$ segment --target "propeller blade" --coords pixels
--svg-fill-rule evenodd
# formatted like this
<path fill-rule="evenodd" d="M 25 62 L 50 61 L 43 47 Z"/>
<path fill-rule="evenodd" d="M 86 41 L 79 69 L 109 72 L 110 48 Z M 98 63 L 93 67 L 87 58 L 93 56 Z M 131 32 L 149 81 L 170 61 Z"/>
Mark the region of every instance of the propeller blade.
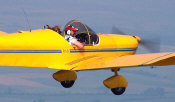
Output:
<path fill-rule="evenodd" d="M 112 29 L 112 34 L 117 34 L 126 35 L 126 34 L 115 26 L 113 26 Z"/>
<path fill-rule="evenodd" d="M 150 35 L 148 39 L 148 37 L 145 38 L 144 36 L 143 40 L 142 38 L 140 43 L 142 46 L 143 47 L 148 50 L 148 51 L 153 53 L 160 52 L 160 36 L 153 37 L 153 36 L 152 34 L 150 38 Z M 115 34 L 128 35 L 122 31 L 115 26 L 113 26 L 112 29 L 112 34 Z"/>
<path fill-rule="evenodd" d="M 160 52 L 160 39 L 161 38 L 157 37 L 156 38 L 144 39 L 141 40 L 140 44 L 146 49 L 153 53 Z"/>

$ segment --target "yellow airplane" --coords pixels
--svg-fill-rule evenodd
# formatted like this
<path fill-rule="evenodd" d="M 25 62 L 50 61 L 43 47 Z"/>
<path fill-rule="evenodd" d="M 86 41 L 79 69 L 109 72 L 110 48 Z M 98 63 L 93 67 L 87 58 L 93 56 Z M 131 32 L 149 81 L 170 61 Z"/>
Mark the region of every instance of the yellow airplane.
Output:
<path fill-rule="evenodd" d="M 53 78 L 59 82 L 60 82 L 63 87 L 68 88 L 72 87 L 77 78 L 76 71 L 88 70 L 111 69 L 114 73 L 114 75 L 110 77 L 103 81 L 104 85 L 112 91 L 116 95 L 120 95 L 124 93 L 126 88 L 128 85 L 126 78 L 118 74 L 119 68 L 131 68 L 139 66 L 154 66 L 171 65 L 175 65 L 175 53 L 173 52 L 158 53 L 140 54 L 135 54 L 137 50 L 139 44 L 141 40 L 138 36 L 134 36 L 114 34 L 100 34 L 102 33 L 97 34 L 93 31 L 87 26 L 79 21 L 75 20 L 72 20 L 65 25 L 72 25 L 79 29 L 76 33 L 76 38 L 85 43 L 84 49 L 79 49 L 75 46 L 68 43 L 64 38 L 65 34 L 61 35 L 54 31 L 49 29 L 41 29 L 29 31 L 19 31 L 15 33 L 8 34 L 4 32 L 0 32 L 0 66 L 30 67 L 41 68 L 45 68 L 58 69 L 59 71 L 53 74 Z"/>

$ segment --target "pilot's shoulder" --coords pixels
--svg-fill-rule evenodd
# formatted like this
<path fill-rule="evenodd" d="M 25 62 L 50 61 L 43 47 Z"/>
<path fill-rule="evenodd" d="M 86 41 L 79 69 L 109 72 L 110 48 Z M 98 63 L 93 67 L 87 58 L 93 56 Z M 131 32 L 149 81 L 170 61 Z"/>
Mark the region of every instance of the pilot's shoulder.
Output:
<path fill-rule="evenodd" d="M 70 37 L 69 35 L 65 35 L 64 39 L 65 38 L 66 39 Z"/>

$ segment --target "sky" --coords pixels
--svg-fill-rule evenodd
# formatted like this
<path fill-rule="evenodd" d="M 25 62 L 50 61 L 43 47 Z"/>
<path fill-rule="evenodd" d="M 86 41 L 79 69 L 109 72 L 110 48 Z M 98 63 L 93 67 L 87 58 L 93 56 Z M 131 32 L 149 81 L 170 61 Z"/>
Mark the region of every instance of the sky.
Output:
<path fill-rule="evenodd" d="M 93 28 L 98 34 L 99 32 L 106 33 L 111 33 L 111 29 L 114 25 L 122 30 L 128 34 L 133 35 L 138 35 L 142 37 L 146 37 L 157 36 L 163 38 L 162 43 L 174 45 L 173 39 L 174 31 L 173 29 L 175 25 L 174 20 L 175 17 L 174 10 L 175 9 L 173 0 L 166 1 L 164 0 L 141 0 L 143 1 L 135 0 L 114 0 L 116 1 L 110 0 L 106 1 L 96 0 L 97 1 L 91 0 L 67 0 L 63 1 L 57 0 L 27 0 L 29 1 L 23 0 L 0 0 L 1 4 L 0 3 L 1 8 L 0 13 L 1 14 L 0 19 L 1 19 L 0 24 L 0 30 L 8 32 L 15 32 L 19 30 L 29 30 L 29 25 L 31 26 L 31 29 L 35 29 L 42 28 L 45 24 L 54 25 L 60 25 L 63 27 L 69 21 L 73 19 L 79 20 Z M 29 24 L 27 22 L 25 18 L 28 18 Z M 26 13 L 24 15 L 23 9 Z M 170 40 L 164 40 L 165 38 Z"/>
<path fill-rule="evenodd" d="M 174 31 L 175 25 L 174 20 L 175 16 L 174 7 L 175 1 L 173 0 L 7 0 L 0 0 L 0 30 L 10 33 L 19 31 L 20 30 L 29 30 L 29 25 L 31 29 L 38 29 L 43 28 L 44 25 L 48 24 L 52 26 L 55 25 L 61 25 L 62 27 L 69 21 L 74 19 L 79 20 L 89 26 L 97 33 L 110 33 L 113 26 L 117 27 L 127 34 L 140 36 L 142 38 L 161 37 L 161 52 L 171 51 L 172 53 L 175 49 Z M 22 68 L 0 67 L 0 98 L 5 102 L 21 102 L 25 101 L 34 102 L 53 102 L 57 101 L 66 102 L 72 102 L 72 100 L 79 102 L 84 101 L 101 102 L 105 102 L 109 100 L 112 102 L 121 101 L 127 102 L 130 101 L 138 102 L 143 101 L 148 102 L 157 102 L 170 101 L 174 100 L 175 89 L 174 74 L 175 71 L 174 66 L 166 66 L 162 67 L 157 67 L 152 69 L 147 67 L 144 68 L 122 69 L 119 73 L 126 77 L 129 83 L 127 90 L 123 96 L 115 96 L 106 88 L 104 86 L 102 82 L 113 74 L 108 70 L 78 72 L 78 78 L 73 88 L 67 89 L 62 88 L 61 85 L 52 78 L 52 74 L 58 70 L 48 69 Z M 148 53 L 148 51 L 140 47 L 138 53 Z"/>

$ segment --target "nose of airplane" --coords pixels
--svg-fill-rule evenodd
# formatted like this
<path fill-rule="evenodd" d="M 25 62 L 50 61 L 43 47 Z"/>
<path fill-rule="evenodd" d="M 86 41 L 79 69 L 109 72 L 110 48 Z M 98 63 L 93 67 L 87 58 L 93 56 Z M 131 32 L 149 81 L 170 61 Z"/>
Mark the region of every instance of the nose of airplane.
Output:
<path fill-rule="evenodd" d="M 141 38 L 137 36 L 133 36 L 138 42 L 139 44 L 141 42 Z"/>

